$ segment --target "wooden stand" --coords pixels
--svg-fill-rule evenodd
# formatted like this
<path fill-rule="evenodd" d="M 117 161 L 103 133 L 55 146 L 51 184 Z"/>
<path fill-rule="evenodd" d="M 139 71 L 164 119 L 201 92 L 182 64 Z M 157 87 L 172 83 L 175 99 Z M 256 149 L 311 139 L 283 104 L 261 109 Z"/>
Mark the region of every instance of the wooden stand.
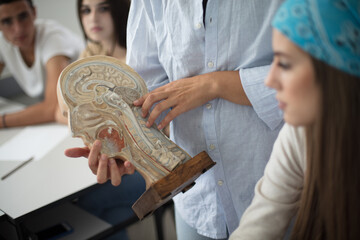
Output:
<path fill-rule="evenodd" d="M 209 169 L 217 163 L 213 162 L 206 152 L 201 152 L 193 158 L 189 160 L 185 163 L 179 166 L 166 176 L 158 181 L 152 184 L 141 196 L 134 204 L 132 207 L 137 216 L 141 219 L 151 214 L 158 208 L 167 202 L 181 191 L 184 192 L 190 189 L 195 183 L 194 181 L 203 173 Z"/>

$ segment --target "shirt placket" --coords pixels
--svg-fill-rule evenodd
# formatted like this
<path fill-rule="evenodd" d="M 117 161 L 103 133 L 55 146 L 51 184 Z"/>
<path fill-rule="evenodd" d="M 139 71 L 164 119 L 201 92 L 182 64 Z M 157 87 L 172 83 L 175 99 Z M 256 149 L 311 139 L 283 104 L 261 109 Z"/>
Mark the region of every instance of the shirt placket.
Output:
<path fill-rule="evenodd" d="M 218 99 L 215 99 L 205 104 L 203 113 L 204 129 L 207 147 L 207 152 L 212 159 L 221 160 L 217 161 L 217 165 L 214 172 L 215 174 L 215 180 L 217 184 L 217 192 L 223 206 L 223 210 L 225 213 L 225 220 L 230 228 L 229 224 L 236 224 L 235 229 L 238 223 L 233 223 L 226 220 L 229 219 L 238 219 L 233 205 L 231 195 L 227 185 L 221 158 L 215 125 L 215 105 Z M 213 72 L 217 70 L 218 34 L 218 10 L 218 0 L 209 0 L 205 20 L 205 66 L 206 72 Z"/>

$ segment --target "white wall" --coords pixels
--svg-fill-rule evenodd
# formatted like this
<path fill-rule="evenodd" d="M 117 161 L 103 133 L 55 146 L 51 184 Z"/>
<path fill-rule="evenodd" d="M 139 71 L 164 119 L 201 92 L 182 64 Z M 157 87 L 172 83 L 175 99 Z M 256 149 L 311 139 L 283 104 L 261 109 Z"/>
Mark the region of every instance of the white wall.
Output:
<path fill-rule="evenodd" d="M 53 19 L 57 21 L 71 30 L 75 33 L 82 37 L 80 25 L 78 20 L 76 6 L 76 0 L 32 0 L 37 10 L 37 17 L 40 18 Z"/>

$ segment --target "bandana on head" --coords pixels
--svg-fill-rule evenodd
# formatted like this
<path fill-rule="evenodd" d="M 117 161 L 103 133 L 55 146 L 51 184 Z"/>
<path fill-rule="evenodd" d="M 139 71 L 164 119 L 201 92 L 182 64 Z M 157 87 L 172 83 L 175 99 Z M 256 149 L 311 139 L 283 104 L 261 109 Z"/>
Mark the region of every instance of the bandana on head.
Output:
<path fill-rule="evenodd" d="M 272 22 L 273 27 L 281 32 L 302 49 L 314 57 L 336 68 L 353 75 L 360 77 L 360 0 L 287 0 L 281 6 L 277 12 Z"/>

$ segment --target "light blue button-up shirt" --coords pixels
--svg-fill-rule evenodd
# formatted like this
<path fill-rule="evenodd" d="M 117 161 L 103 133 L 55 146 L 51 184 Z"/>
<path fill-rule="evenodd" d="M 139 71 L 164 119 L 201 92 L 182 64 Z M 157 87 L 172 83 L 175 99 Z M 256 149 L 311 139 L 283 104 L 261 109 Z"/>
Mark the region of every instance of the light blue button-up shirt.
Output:
<path fill-rule="evenodd" d="M 278 109 L 275 92 L 264 85 L 264 80 L 269 70 L 272 59 L 271 38 L 271 28 L 270 23 L 273 15 L 282 1 L 278 0 L 208 0 L 204 25 L 202 0 L 132 0 L 128 23 L 128 50 L 127 61 L 145 80 L 150 90 L 176 80 L 210 72 L 233 70 L 239 71 L 241 83 L 253 107 L 235 104 L 223 99 L 215 99 L 202 106 L 182 114 L 171 122 L 170 133 L 172 140 L 193 156 L 205 150 L 217 164 L 210 170 L 198 178 L 194 187 L 184 193 L 178 194 L 174 199 L 176 208 L 184 220 L 200 234 L 213 238 L 224 238 L 237 227 L 242 214 L 252 200 L 255 184 L 262 175 L 274 142 L 283 123 L 281 111 Z M 200 92 L 208 89 L 199 89 Z"/>

